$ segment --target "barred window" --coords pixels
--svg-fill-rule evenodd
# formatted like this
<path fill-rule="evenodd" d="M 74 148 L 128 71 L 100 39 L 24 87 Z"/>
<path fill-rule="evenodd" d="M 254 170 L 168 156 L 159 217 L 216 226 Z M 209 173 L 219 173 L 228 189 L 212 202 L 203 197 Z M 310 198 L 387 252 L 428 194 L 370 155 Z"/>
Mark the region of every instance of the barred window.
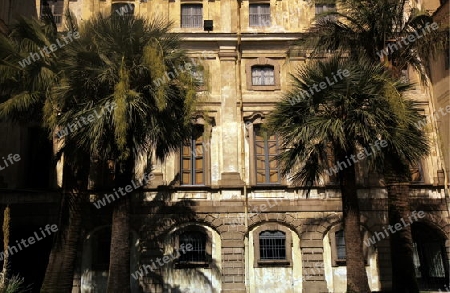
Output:
<path fill-rule="evenodd" d="M 190 231 L 182 233 L 179 237 L 179 242 L 180 248 L 184 244 L 185 248 L 189 243 L 193 247 L 191 251 L 186 251 L 185 253 L 181 253 L 179 260 L 181 262 L 207 262 L 206 251 L 206 241 L 207 237 L 206 234 L 198 231 Z"/>
<path fill-rule="evenodd" d="M 185 4 L 181 6 L 181 27 L 184 28 L 199 28 L 203 27 L 202 5 L 200 4 Z"/>
<path fill-rule="evenodd" d="M 340 261 L 344 261 L 346 260 L 345 241 L 344 234 L 344 230 L 340 230 L 335 233 L 336 243 L 337 259 Z"/>
<path fill-rule="evenodd" d="M 272 66 L 253 66 L 252 69 L 252 85 L 259 85 L 264 86 L 269 85 L 273 85 L 275 84 L 274 77 L 274 67 Z"/>
<path fill-rule="evenodd" d="M 280 231 L 264 231 L 259 234 L 259 238 L 260 246 L 259 245 L 260 253 L 260 260 L 282 260 L 286 259 L 286 236 L 284 232 Z"/>
<path fill-rule="evenodd" d="M 270 26 L 270 4 L 250 4 L 249 7 L 249 25 L 252 26 L 265 27 Z"/>

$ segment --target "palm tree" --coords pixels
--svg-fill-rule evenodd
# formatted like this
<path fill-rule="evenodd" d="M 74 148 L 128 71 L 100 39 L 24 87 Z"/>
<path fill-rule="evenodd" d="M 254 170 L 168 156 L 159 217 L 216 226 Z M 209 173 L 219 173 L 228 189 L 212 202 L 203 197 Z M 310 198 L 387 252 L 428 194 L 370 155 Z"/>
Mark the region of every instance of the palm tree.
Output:
<path fill-rule="evenodd" d="M 32 121 L 39 123 L 46 127 L 52 140 L 54 131 L 52 119 L 58 110 L 55 106 L 53 88 L 63 80 L 62 61 L 63 50 L 58 50 L 50 54 L 46 54 L 40 49 L 55 43 L 62 36 L 57 31 L 51 13 L 43 15 L 43 22 L 37 20 L 20 17 L 12 26 L 9 35 L 0 35 L 0 82 L 3 86 L 0 90 L 0 118 L 25 123 Z M 86 182 L 87 178 L 81 181 L 69 178 L 75 173 L 81 179 L 83 172 L 77 171 L 89 167 L 66 164 L 65 168 L 62 193 L 60 205 L 58 232 L 52 248 L 42 292 L 68 292 L 72 287 L 76 256 L 76 251 L 81 230 L 81 203 L 87 201 L 87 194 L 78 192 Z M 78 162 L 70 153 L 66 151 L 65 159 L 69 162 Z M 68 30 L 74 31 L 75 27 L 69 15 Z M 74 143 L 66 142 L 66 150 L 75 148 Z M 81 182 L 80 186 L 76 185 Z"/>
<path fill-rule="evenodd" d="M 347 292 L 370 292 L 365 268 L 360 227 L 360 215 L 357 194 L 354 157 L 364 149 L 373 150 L 372 155 L 364 158 L 372 169 L 383 159 L 383 154 L 372 146 L 380 143 L 381 139 L 396 147 L 402 142 L 391 142 L 395 137 L 390 134 L 392 127 L 405 122 L 404 111 L 414 113 L 413 104 L 402 98 L 402 93 L 409 89 L 409 85 L 394 81 L 382 65 L 362 59 L 355 61 L 334 57 L 328 60 L 311 62 L 293 74 L 293 88 L 283 96 L 282 100 L 276 104 L 275 109 L 269 118 L 269 129 L 278 133 L 281 138 L 281 151 L 278 157 L 282 173 L 290 177 L 295 184 L 322 180 L 324 173 L 329 173 L 330 147 L 336 164 L 335 168 L 342 196 L 344 232 L 346 244 Z M 330 78 L 339 71 L 346 73 L 343 79 L 329 85 L 320 91 L 312 92 L 312 87 L 326 81 L 325 76 Z M 402 139 L 399 134 L 398 140 Z"/>
<path fill-rule="evenodd" d="M 319 54 L 325 50 L 336 50 L 350 53 L 350 58 L 358 58 L 364 56 L 375 62 L 381 62 L 397 78 L 401 78 L 401 71 L 409 66 L 415 70 L 423 84 L 428 84 L 430 56 L 434 56 L 438 51 L 444 49 L 448 41 L 448 33 L 444 30 L 438 30 L 438 26 L 431 17 L 415 8 L 410 6 L 410 1 L 399 0 L 337 0 L 341 12 L 332 13 L 337 17 L 320 18 L 311 30 L 307 43 L 314 48 L 315 53 Z M 387 187 L 389 201 L 388 205 L 389 223 L 391 227 L 409 215 L 409 166 L 416 164 L 426 153 L 426 141 L 420 130 L 416 137 L 420 140 L 410 140 L 407 149 L 394 150 L 387 158 L 396 164 L 387 164 L 380 170 L 384 175 Z M 418 292 L 412 257 L 412 248 L 411 227 L 408 226 L 391 238 L 391 259 L 393 271 L 393 288 L 395 292 Z M 408 263 L 408 268 L 403 267 Z"/>
<path fill-rule="evenodd" d="M 76 141 L 79 148 L 94 155 L 103 160 L 113 160 L 115 164 L 114 187 L 118 189 L 130 184 L 136 171 L 138 156 L 147 153 L 152 153 L 161 160 L 169 153 L 179 147 L 181 142 L 190 135 L 190 118 L 193 112 L 196 96 L 196 81 L 188 71 L 179 68 L 187 61 L 184 52 L 179 48 L 180 40 L 175 34 L 169 34 L 170 23 L 159 19 L 149 21 L 140 17 L 99 15 L 87 22 L 80 31 L 82 37 L 67 50 L 66 67 L 66 79 L 56 91 L 61 112 L 58 117 L 54 117 L 55 125 L 62 128 L 77 121 L 82 121 L 94 113 L 102 113 L 65 135 L 71 140 Z M 130 292 L 129 248 L 129 223 L 130 193 L 113 200 L 113 209 L 110 261 L 107 292 Z M 177 74 L 176 78 L 160 83 L 154 81 L 168 73 Z"/>
<path fill-rule="evenodd" d="M 425 84 L 429 75 L 428 68 L 430 56 L 434 56 L 438 51 L 444 49 L 448 40 L 448 33 L 437 29 L 437 25 L 429 15 L 411 6 L 408 0 L 336 0 L 340 12 L 327 12 L 335 17 L 323 17 L 319 16 L 315 24 L 311 28 L 305 39 L 299 43 L 312 47 L 315 54 L 322 54 L 326 50 L 348 52 L 350 57 L 356 59 L 361 55 L 374 61 L 381 62 L 398 74 L 406 66 L 412 66 Z"/>

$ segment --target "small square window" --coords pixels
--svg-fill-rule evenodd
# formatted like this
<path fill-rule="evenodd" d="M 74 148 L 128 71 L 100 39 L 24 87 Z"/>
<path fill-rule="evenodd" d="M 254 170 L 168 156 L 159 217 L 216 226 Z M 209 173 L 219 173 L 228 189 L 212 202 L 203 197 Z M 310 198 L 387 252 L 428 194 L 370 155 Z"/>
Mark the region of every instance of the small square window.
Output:
<path fill-rule="evenodd" d="M 185 4 L 181 6 L 181 27 L 184 28 L 201 28 L 203 27 L 203 23 L 202 6 L 201 4 Z"/>
<path fill-rule="evenodd" d="M 270 4 L 250 4 L 249 7 L 249 25 L 252 26 L 263 27 L 267 27 L 271 25 Z"/>
<path fill-rule="evenodd" d="M 274 72 L 274 67 L 272 66 L 253 66 L 252 69 L 252 85 L 255 86 L 271 86 L 275 85 Z"/>

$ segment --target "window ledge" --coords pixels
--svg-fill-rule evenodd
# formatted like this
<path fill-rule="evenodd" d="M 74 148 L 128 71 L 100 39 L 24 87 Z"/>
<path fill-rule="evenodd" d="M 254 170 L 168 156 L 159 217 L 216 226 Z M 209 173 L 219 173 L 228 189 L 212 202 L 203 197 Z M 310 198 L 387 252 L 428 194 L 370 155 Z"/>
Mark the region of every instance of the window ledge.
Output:
<path fill-rule="evenodd" d="M 190 268 L 210 268 L 210 263 L 205 261 L 190 261 L 188 262 L 179 262 L 175 263 L 175 268 L 179 269 Z"/>
<path fill-rule="evenodd" d="M 257 261 L 258 267 L 289 267 L 291 266 L 291 262 L 288 260 L 259 260 Z"/>

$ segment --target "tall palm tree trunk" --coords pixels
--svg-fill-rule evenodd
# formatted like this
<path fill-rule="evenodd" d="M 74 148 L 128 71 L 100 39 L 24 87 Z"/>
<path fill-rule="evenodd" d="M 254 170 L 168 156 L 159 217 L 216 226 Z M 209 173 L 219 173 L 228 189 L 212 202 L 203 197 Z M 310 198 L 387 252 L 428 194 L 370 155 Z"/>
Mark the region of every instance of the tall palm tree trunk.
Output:
<path fill-rule="evenodd" d="M 107 285 L 107 293 L 127 293 L 131 292 L 130 281 L 130 198 L 131 194 L 127 194 L 117 200 L 113 210 L 112 222 L 111 239 L 110 256 L 109 273 Z M 134 158 L 130 156 L 123 164 L 123 170 L 118 169 L 116 173 L 116 187 L 123 187 L 131 183 L 133 176 Z"/>
<path fill-rule="evenodd" d="M 131 291 L 130 284 L 130 247 L 129 242 L 130 226 L 129 222 L 130 214 L 129 210 L 130 204 L 129 194 L 127 195 L 119 201 L 114 208 L 112 221 L 111 244 L 111 249 L 108 281 L 107 288 L 107 293 L 128 293 Z"/>
<path fill-rule="evenodd" d="M 82 214 L 83 208 L 88 201 L 89 197 L 87 190 L 87 182 L 89 166 L 89 156 L 84 154 L 83 161 L 80 166 L 72 168 L 69 166 L 64 166 L 64 190 L 61 202 L 58 230 L 55 236 L 56 237 L 50 255 L 43 283 L 41 289 L 40 293 L 52 293 L 71 292 L 73 285 L 73 279 L 76 263 L 77 251 L 79 247 L 82 224 Z"/>
<path fill-rule="evenodd" d="M 347 282 L 347 293 L 371 293 L 368 283 L 368 280 L 365 267 L 363 248 L 363 242 L 360 227 L 360 213 L 357 193 L 355 171 L 354 165 L 350 165 L 339 172 L 340 187 L 342 195 L 343 214 L 344 232 L 346 252 Z M 345 162 L 345 156 L 339 156 L 338 162 Z M 350 152 L 346 154 L 349 158 L 352 153 Z"/>
<path fill-rule="evenodd" d="M 402 229 L 398 230 L 390 235 L 391 259 L 392 264 L 393 278 L 392 282 L 393 286 L 393 292 L 404 293 L 418 293 L 419 291 L 418 285 L 415 274 L 413 259 L 413 244 L 410 222 L 408 218 L 410 214 L 410 210 L 408 198 L 409 196 L 409 183 L 398 183 L 390 181 L 387 186 L 388 192 L 388 206 L 389 224 L 393 226 L 398 223 L 402 224 Z M 402 218 L 406 224 L 407 225 L 403 225 Z"/>
<path fill-rule="evenodd" d="M 61 228 L 64 230 L 58 232 L 57 240 L 54 244 L 51 251 L 48 264 L 45 275 L 44 281 L 40 292 L 49 293 L 71 292 L 73 285 L 73 279 L 75 267 L 77 251 L 80 238 L 82 223 L 82 207 L 87 199 L 87 192 L 81 192 L 79 193 L 75 192 L 64 196 L 65 197 L 71 197 L 71 208 L 69 208 L 69 221 L 66 227 Z"/>

